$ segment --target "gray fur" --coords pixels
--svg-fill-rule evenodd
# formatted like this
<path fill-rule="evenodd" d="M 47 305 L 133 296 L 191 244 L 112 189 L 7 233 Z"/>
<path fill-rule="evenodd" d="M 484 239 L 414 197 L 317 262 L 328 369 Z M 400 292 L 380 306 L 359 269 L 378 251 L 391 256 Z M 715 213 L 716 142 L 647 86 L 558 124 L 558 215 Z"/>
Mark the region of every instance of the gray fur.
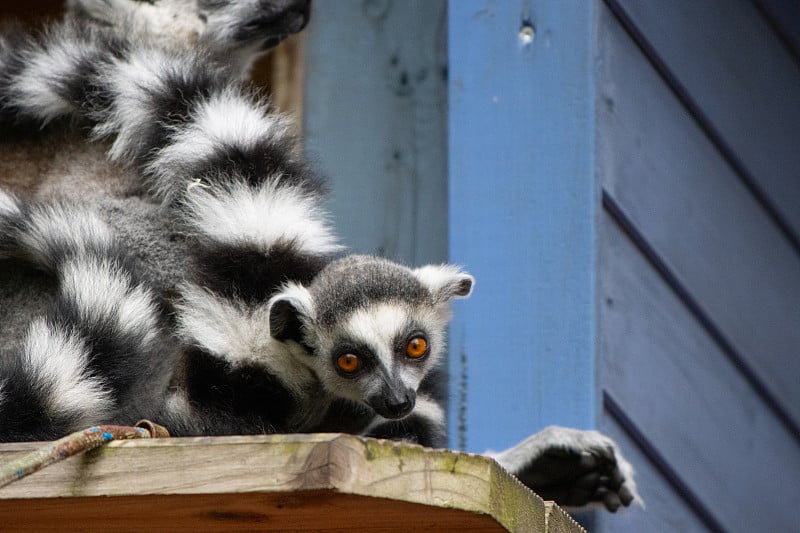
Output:
<path fill-rule="evenodd" d="M 331 263 L 315 278 L 309 289 L 318 305 L 316 312 L 316 320 L 321 327 L 329 327 L 342 318 L 358 310 L 378 302 L 393 302 L 419 306 L 426 305 L 433 306 L 433 296 L 420 280 L 413 275 L 410 269 L 388 260 L 367 256 L 353 255 Z"/>

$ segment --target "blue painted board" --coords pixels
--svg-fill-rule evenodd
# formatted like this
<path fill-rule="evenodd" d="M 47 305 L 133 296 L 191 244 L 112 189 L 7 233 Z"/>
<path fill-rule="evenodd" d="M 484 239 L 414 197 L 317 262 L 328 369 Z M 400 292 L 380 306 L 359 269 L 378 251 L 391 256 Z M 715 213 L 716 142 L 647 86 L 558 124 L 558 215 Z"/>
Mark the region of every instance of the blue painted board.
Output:
<path fill-rule="evenodd" d="M 800 470 L 800 445 L 768 408 L 692 315 L 607 215 L 601 218 L 599 292 L 602 308 L 599 319 L 599 337 L 601 356 L 598 362 L 601 382 L 624 412 L 723 527 L 729 531 L 792 531 L 800 522 L 800 484 L 796 475 Z"/>
<path fill-rule="evenodd" d="M 617 0 L 626 14 L 657 52 L 660 58 L 706 117 L 780 215 L 791 228 L 796 239 L 800 233 L 800 152 L 796 143 L 797 128 L 800 122 L 800 69 L 789 52 L 752 2 L 723 0 L 681 0 L 663 1 L 641 0 Z M 797 13 L 797 2 L 784 0 L 784 4 L 796 4 L 789 12 Z"/>
<path fill-rule="evenodd" d="M 599 195 L 594 177 L 592 56 L 594 3 L 581 0 L 540 2 L 524 1 L 457 0 L 449 3 L 449 144 L 450 260 L 464 265 L 478 278 L 472 299 L 457 306 L 451 333 L 451 444 L 474 451 L 507 446 L 552 423 L 584 428 L 595 426 L 595 300 L 594 295 L 595 221 Z"/>
<path fill-rule="evenodd" d="M 338 0 L 313 2 L 311 21 L 306 31 L 304 123 L 304 140 L 307 154 L 331 180 L 332 196 L 329 206 L 335 226 L 348 247 L 362 253 L 376 253 L 414 265 L 445 262 L 447 254 L 447 208 L 446 113 L 447 109 L 446 44 L 446 0 L 380 1 Z"/>
<path fill-rule="evenodd" d="M 598 160 L 604 188 L 698 304 L 701 309 L 796 423 L 800 422 L 800 365 L 797 358 L 800 351 L 800 258 L 707 137 L 660 78 L 614 18 L 609 15 L 601 18 L 602 67 L 598 80 L 603 103 L 598 109 Z M 786 137 L 780 150 L 789 150 L 797 142 Z M 793 187 L 800 193 L 800 180 Z"/>

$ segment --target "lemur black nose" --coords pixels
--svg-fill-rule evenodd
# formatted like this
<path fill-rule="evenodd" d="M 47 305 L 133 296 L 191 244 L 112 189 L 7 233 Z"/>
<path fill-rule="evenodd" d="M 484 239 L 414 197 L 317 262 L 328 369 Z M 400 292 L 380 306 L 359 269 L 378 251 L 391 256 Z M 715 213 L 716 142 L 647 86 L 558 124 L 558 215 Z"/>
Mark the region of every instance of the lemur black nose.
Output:
<path fill-rule="evenodd" d="M 383 402 L 383 409 L 377 411 L 386 418 L 395 419 L 401 418 L 409 414 L 414 407 L 415 403 L 415 394 L 413 390 L 410 390 L 403 393 L 399 393 L 390 397 L 385 398 Z"/>
<path fill-rule="evenodd" d="M 392 414 L 398 417 L 402 416 L 406 414 L 410 411 L 413 406 L 411 399 L 407 399 L 399 403 L 387 403 L 387 410 Z"/>

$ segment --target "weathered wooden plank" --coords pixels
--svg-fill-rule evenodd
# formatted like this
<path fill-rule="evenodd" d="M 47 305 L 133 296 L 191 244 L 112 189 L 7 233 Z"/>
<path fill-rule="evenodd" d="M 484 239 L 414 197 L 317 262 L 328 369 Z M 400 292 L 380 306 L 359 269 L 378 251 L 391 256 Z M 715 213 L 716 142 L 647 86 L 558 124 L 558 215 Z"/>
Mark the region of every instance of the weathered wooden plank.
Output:
<path fill-rule="evenodd" d="M 74 501 L 74 516 L 83 516 L 102 499 L 123 510 L 121 516 L 134 517 L 137 509 L 147 509 L 134 498 L 161 494 L 163 508 L 176 507 L 176 518 L 197 519 L 198 527 L 211 527 L 216 522 L 228 520 L 243 529 L 261 522 L 265 530 L 286 530 L 288 514 L 293 507 L 302 508 L 300 521 L 290 527 L 335 530 L 373 503 L 363 498 L 379 498 L 401 502 L 393 513 L 372 512 L 376 509 L 389 509 L 390 504 L 384 502 L 365 515 L 365 522 L 358 525 L 368 530 L 407 528 L 413 522 L 397 520 L 413 504 L 466 511 L 465 529 L 489 530 L 485 516 L 493 518 L 494 530 L 523 531 L 544 531 L 547 513 L 544 503 L 492 460 L 485 457 L 347 435 L 318 434 L 176 439 L 117 442 L 82 456 L 73 457 L 0 489 L 0 514 L 23 513 L 23 509 L 40 511 L 47 517 L 55 517 Z M 0 462 L 14 460 L 42 443 L 0 444 Z M 419 524 L 429 523 L 434 530 L 453 528 L 454 514 L 437 511 L 419 518 Z M 321 509 L 340 509 L 327 526 L 322 518 L 312 516 Z M 579 531 L 563 517 L 558 517 L 559 531 Z M 200 499 L 166 497 L 175 495 L 203 495 Z M 348 495 L 340 501 L 334 498 L 333 493 Z M 244 495 L 240 503 L 229 495 Z M 148 497 L 141 501 L 148 505 L 156 500 Z M 207 495 L 224 495 L 217 500 Z"/>
<path fill-rule="evenodd" d="M 304 531 L 323 532 L 402 532 L 417 531 L 495 533 L 506 531 L 489 516 L 467 513 L 453 509 L 429 507 L 404 502 L 323 491 L 304 491 L 288 493 L 203 494 L 192 495 L 61 498 L 33 500 L 0 500 L 0 513 L 3 519 L 3 532 L 33 532 L 74 530 L 103 532 L 146 531 L 191 531 L 195 533 L 224 531 L 273 532 L 287 533 Z"/>
<path fill-rule="evenodd" d="M 800 311 L 800 258 L 783 238 L 746 189 L 638 51 L 616 21 L 607 12 L 602 19 L 601 40 L 600 104 L 598 108 L 599 163 L 603 186 L 651 246 L 758 377 L 769 388 L 796 423 L 800 419 L 800 365 L 796 364 L 800 341 L 800 328 L 796 327 Z"/>
<path fill-rule="evenodd" d="M 467 265 L 478 281 L 468 305 L 458 307 L 451 330 L 451 375 L 453 382 L 450 413 L 455 445 L 477 451 L 510 445 L 550 423 L 588 428 L 594 426 L 594 223 L 597 201 L 593 167 L 593 125 L 592 60 L 594 3 L 582 1 L 554 2 L 459 0 L 449 4 L 450 94 L 450 260 Z"/>
<path fill-rule="evenodd" d="M 546 513 L 546 529 L 548 533 L 573 533 L 577 531 L 586 531 L 574 519 L 552 501 L 545 501 Z"/>
<path fill-rule="evenodd" d="M 715 515 L 716 520 L 730 531 L 788 531 L 800 524 L 800 485 L 796 482 L 800 468 L 800 447 L 776 417 L 753 393 L 752 389 L 663 281 L 609 217 L 605 215 L 601 219 L 599 289 L 602 306 L 599 321 L 599 339 L 602 360 L 599 364 L 601 383 L 679 476 Z"/>
<path fill-rule="evenodd" d="M 666 2 L 656 2 L 644 0 L 615 0 L 652 45 L 659 56 L 697 104 L 792 228 L 795 236 L 800 235 L 800 153 L 796 142 L 800 120 L 800 71 L 787 51 L 751 2 L 720 0 L 681 0 Z"/>
<path fill-rule="evenodd" d="M 347 245 L 360 252 L 378 253 L 414 264 L 445 261 L 447 256 L 446 65 L 446 4 L 445 0 L 381 1 L 343 0 L 313 3 L 311 22 L 307 30 L 304 130 L 306 150 L 323 172 L 332 178 L 333 196 L 330 206 L 335 223 Z"/>

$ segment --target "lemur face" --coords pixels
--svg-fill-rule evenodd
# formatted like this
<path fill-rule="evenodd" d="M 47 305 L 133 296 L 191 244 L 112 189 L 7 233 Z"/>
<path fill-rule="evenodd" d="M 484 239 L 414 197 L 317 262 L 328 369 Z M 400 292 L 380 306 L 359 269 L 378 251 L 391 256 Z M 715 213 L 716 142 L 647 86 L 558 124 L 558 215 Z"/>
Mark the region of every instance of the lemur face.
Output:
<path fill-rule="evenodd" d="M 414 408 L 417 388 L 427 373 L 439 363 L 445 346 L 445 329 L 449 316 L 449 300 L 455 297 L 466 297 L 474 284 L 472 277 L 451 266 L 432 266 L 414 270 L 382 259 L 360 256 L 351 256 L 331 263 L 308 288 L 297 285 L 289 286 L 272 300 L 270 314 L 271 335 L 279 340 L 292 341 L 305 345 L 310 353 L 309 364 L 326 390 L 336 396 L 367 405 L 384 418 L 397 419 L 407 416 Z"/>
<path fill-rule="evenodd" d="M 439 363 L 445 342 L 444 333 L 447 318 L 432 307 L 394 300 L 367 305 L 349 314 L 329 328 L 321 329 L 319 333 L 318 363 L 321 368 L 317 371 L 327 389 L 342 397 L 366 404 L 385 419 L 404 418 L 414 407 L 417 388 L 427 373 Z"/>

